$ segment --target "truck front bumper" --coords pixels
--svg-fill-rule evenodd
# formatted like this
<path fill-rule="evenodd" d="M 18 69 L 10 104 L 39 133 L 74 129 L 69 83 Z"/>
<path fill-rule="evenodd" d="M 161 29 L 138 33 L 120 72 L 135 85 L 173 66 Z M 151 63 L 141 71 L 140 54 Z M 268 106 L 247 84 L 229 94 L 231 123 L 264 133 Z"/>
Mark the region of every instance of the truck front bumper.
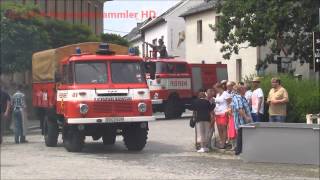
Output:
<path fill-rule="evenodd" d="M 115 123 L 132 122 L 143 122 L 154 121 L 156 117 L 152 116 L 136 116 L 134 117 L 107 117 L 89 118 L 68 118 L 67 121 L 68 124 L 92 124 L 109 123 Z"/>

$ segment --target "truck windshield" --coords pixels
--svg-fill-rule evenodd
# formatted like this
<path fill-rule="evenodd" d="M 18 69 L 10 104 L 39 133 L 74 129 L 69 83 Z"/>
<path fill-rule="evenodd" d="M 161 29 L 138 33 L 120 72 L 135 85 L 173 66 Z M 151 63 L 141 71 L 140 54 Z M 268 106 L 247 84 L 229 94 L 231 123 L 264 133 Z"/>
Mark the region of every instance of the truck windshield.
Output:
<path fill-rule="evenodd" d="M 112 62 L 111 65 L 111 74 L 112 82 L 115 83 L 141 83 L 145 82 L 145 77 L 144 75 L 143 64 L 139 62 Z"/>
<path fill-rule="evenodd" d="M 95 83 L 101 84 L 107 82 L 107 68 L 106 63 L 98 62 L 80 62 L 75 64 L 75 82 L 80 84 Z"/>
<path fill-rule="evenodd" d="M 187 65 L 184 63 L 178 63 L 162 62 L 157 62 L 156 65 L 156 72 L 159 73 L 178 74 L 176 73 L 188 73 Z"/>

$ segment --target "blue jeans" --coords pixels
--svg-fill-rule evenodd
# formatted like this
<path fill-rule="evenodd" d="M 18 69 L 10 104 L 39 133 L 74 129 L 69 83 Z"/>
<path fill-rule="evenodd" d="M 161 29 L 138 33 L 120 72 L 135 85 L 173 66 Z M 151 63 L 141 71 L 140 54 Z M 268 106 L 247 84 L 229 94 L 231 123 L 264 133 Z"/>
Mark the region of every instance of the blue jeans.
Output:
<path fill-rule="evenodd" d="M 19 143 L 20 142 L 25 141 L 25 136 L 23 134 L 23 130 L 22 113 L 22 109 L 16 109 L 13 111 L 13 115 L 15 124 L 15 143 Z"/>
<path fill-rule="evenodd" d="M 274 116 L 269 116 L 269 122 L 285 122 L 286 118 L 286 116 L 276 115 L 272 115 Z"/>
<path fill-rule="evenodd" d="M 251 113 L 252 118 L 253 122 L 261 122 L 263 118 L 263 114 L 259 113 Z"/>

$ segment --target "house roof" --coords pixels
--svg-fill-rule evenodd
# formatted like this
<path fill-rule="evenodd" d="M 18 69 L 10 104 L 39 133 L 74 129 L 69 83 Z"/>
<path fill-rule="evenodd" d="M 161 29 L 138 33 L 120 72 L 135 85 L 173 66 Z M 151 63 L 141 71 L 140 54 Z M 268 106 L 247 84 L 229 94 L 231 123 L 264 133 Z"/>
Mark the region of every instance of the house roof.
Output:
<path fill-rule="evenodd" d="M 150 21 L 140 28 L 142 30 L 149 28 L 161 22 L 165 22 L 165 19 L 166 15 L 170 14 L 172 12 L 182 4 L 186 2 L 188 0 L 183 0 L 177 3 L 177 4 L 170 8 L 162 14 L 156 18 L 152 20 L 149 18 L 151 21 Z"/>
<path fill-rule="evenodd" d="M 137 40 L 141 38 L 140 28 L 149 21 L 147 19 L 146 21 L 139 23 L 138 22 L 136 27 L 135 27 L 126 35 L 123 37 L 125 38 L 130 42 Z"/>
<path fill-rule="evenodd" d="M 217 4 L 217 0 L 208 0 L 196 6 L 191 8 L 179 16 L 181 17 L 185 17 L 199 13 L 214 9 L 215 8 Z"/>

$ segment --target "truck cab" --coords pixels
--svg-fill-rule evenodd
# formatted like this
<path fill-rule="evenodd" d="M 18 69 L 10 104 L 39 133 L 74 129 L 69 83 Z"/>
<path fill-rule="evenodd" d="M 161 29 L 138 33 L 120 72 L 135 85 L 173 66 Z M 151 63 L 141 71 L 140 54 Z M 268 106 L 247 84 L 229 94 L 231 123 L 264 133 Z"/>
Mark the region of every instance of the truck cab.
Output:
<path fill-rule="evenodd" d="M 171 58 L 160 58 L 158 59 L 149 59 L 145 61 L 146 70 L 147 74 L 147 83 L 149 87 L 153 106 L 153 111 L 158 112 L 156 111 L 164 112 L 166 118 L 177 118 L 181 116 L 182 112 L 184 112 L 186 103 L 190 102 L 192 95 L 192 89 L 191 85 L 192 81 L 191 79 L 192 77 L 190 69 L 188 63 L 182 60 Z"/>

